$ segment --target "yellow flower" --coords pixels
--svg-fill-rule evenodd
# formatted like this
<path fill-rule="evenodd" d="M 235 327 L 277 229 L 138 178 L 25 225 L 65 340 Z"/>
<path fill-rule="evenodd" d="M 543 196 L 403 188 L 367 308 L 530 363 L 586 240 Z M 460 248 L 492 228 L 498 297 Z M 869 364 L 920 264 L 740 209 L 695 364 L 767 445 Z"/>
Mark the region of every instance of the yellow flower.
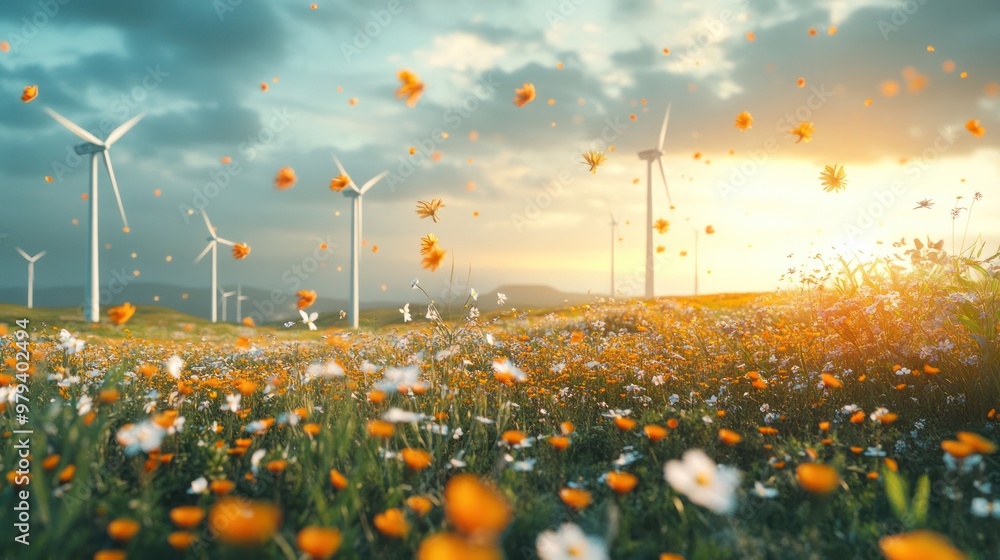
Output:
<path fill-rule="evenodd" d="M 845 189 L 847 183 L 846 176 L 846 172 L 844 168 L 835 164 L 834 166 L 826 166 L 823 172 L 821 173 L 820 178 L 824 187 L 824 191 L 829 192 L 839 191 Z"/>
<path fill-rule="evenodd" d="M 735 127 L 743 131 L 747 130 L 748 128 L 752 128 L 753 120 L 752 115 L 748 112 L 744 111 L 737 115 L 735 123 Z"/>
<path fill-rule="evenodd" d="M 439 209 L 444 207 L 443 201 L 435 198 L 429 202 L 425 201 L 418 201 L 416 213 L 423 219 L 430 217 L 436 224 L 440 219 L 436 213 Z"/>
<path fill-rule="evenodd" d="M 111 322 L 115 325 L 121 325 L 128 321 L 134 314 L 136 310 L 136 307 L 128 302 L 126 302 L 122 305 L 108 309 L 108 316 Z"/>
<path fill-rule="evenodd" d="M 424 90 L 424 83 L 414 74 L 407 70 L 402 70 L 398 72 L 397 76 L 401 84 L 396 92 L 397 98 L 406 98 L 406 103 L 408 107 L 414 107 L 418 101 Z"/>
<path fill-rule="evenodd" d="M 590 165 L 590 173 L 595 174 L 598 167 L 605 163 L 607 158 L 603 152 L 594 151 L 583 153 L 584 163 Z"/>
<path fill-rule="evenodd" d="M 796 143 L 804 141 L 807 143 L 811 141 L 814 130 L 814 124 L 810 122 L 802 121 L 797 127 L 790 130 L 789 133 L 799 137 Z"/>
<path fill-rule="evenodd" d="M 446 255 L 445 251 L 435 246 L 428 253 L 424 254 L 421 264 L 423 268 L 433 272 L 438 269 L 443 262 Z"/>
<path fill-rule="evenodd" d="M 660 234 L 664 234 L 669 230 L 670 222 L 664 219 L 660 218 L 655 221 L 652 227 Z"/>
<path fill-rule="evenodd" d="M 524 83 L 522 88 L 515 89 L 515 93 L 514 104 L 518 107 L 522 107 L 534 100 L 536 95 L 535 86 L 531 83 Z"/>

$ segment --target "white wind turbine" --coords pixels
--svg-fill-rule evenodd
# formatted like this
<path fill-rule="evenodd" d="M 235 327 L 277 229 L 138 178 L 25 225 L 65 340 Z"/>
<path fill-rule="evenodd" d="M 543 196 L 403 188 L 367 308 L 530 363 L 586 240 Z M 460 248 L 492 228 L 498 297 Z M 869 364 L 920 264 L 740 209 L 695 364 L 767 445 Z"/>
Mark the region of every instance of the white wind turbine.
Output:
<path fill-rule="evenodd" d="M 116 179 L 110 157 L 110 147 L 134 126 L 145 114 L 140 114 L 127 121 L 111 132 L 103 142 L 92 134 L 46 106 L 45 109 L 52 117 L 69 130 L 86 142 L 75 146 L 74 151 L 80 155 L 91 154 L 91 168 L 89 202 L 90 206 L 90 217 L 89 248 L 90 271 L 87 287 L 87 297 L 85 301 L 85 316 L 91 323 L 99 322 L 100 309 L 99 305 L 98 198 L 98 155 L 102 154 L 114 192 L 123 223 L 123 231 L 129 233 L 129 229 Z"/>
<path fill-rule="evenodd" d="M 657 162 L 666 191 L 671 211 L 674 208 L 667 183 L 662 160 L 664 142 L 671 108 L 669 103 L 660 131 L 658 147 L 640 152 L 638 156 L 643 160 L 647 161 L 646 240 L 645 292 L 645 297 L 649 299 L 654 297 L 653 233 L 652 165 L 655 160 Z"/>
<path fill-rule="evenodd" d="M 236 291 L 225 292 L 220 289 L 219 294 L 222 298 L 221 304 L 222 314 L 222 321 L 226 323 L 228 319 L 227 310 L 227 302 L 228 298 L 236 294 Z"/>
<path fill-rule="evenodd" d="M 237 323 L 242 323 L 242 301 L 250 299 L 249 296 L 242 295 L 241 284 L 238 284 L 236 300 L 236 319 Z"/>
<path fill-rule="evenodd" d="M 610 297 L 615 298 L 615 251 L 616 235 L 618 224 L 614 215 L 609 208 L 609 213 L 611 220 L 610 224 L 611 228 L 611 265 L 610 270 L 611 274 L 610 279 L 611 280 L 610 287 Z"/>
<path fill-rule="evenodd" d="M 28 310 L 33 308 L 33 292 L 34 270 L 34 263 L 47 253 L 44 251 L 34 256 L 30 256 L 20 248 L 16 246 L 16 249 L 20 254 L 24 258 L 28 261 L 28 282 L 27 305 Z"/>
<path fill-rule="evenodd" d="M 362 197 L 370 188 L 386 175 L 389 171 L 384 171 L 367 182 L 359 189 L 344 169 L 335 155 L 334 160 L 341 174 L 348 178 L 349 189 L 344 189 L 343 194 L 347 197 L 353 199 L 351 227 L 350 275 L 350 303 L 349 320 L 353 329 L 357 329 L 359 325 L 359 267 L 360 245 L 362 234 Z"/>
<path fill-rule="evenodd" d="M 194 261 L 197 264 L 211 249 L 212 255 L 212 281 L 211 292 L 212 296 L 211 307 L 211 319 L 212 323 L 217 323 L 217 316 L 218 302 L 217 298 L 219 291 L 217 284 L 217 247 L 219 242 L 231 246 L 235 246 L 234 242 L 218 237 L 204 210 L 202 213 L 208 230 L 211 236 L 206 239 L 210 242 Z"/>

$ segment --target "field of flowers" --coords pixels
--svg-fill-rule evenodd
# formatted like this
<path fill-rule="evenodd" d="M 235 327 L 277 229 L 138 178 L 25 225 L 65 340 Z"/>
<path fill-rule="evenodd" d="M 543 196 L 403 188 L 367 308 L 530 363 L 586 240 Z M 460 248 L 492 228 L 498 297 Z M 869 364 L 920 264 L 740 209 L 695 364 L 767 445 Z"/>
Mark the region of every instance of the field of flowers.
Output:
<path fill-rule="evenodd" d="M 609 301 L 532 316 L 508 306 L 494 314 L 454 321 L 418 318 L 413 323 L 366 332 L 327 331 L 290 339 L 285 329 L 241 327 L 236 337 L 199 325 L 191 336 L 140 337 L 120 327 L 114 336 L 93 336 L 44 324 L 6 325 L 0 392 L 2 548 L 14 558 L 244 558 L 594 559 L 857 558 L 921 559 L 996 558 L 1000 547 L 1000 415 L 1000 365 L 997 332 L 1000 315 L 1000 284 L 995 259 L 947 256 L 931 243 L 908 247 L 906 267 L 894 262 L 842 263 L 835 272 L 820 265 L 798 279 L 804 288 L 770 295 Z M 17 508 L 26 489 L 30 496 L 30 546 L 18 545 Z M 19 474 L 18 433 L 30 428 L 30 475 Z M 17 422 L 18 385 L 25 385 L 30 418 L 24 426 Z M 27 352 L 31 366 L 19 380 L 17 368 Z"/>

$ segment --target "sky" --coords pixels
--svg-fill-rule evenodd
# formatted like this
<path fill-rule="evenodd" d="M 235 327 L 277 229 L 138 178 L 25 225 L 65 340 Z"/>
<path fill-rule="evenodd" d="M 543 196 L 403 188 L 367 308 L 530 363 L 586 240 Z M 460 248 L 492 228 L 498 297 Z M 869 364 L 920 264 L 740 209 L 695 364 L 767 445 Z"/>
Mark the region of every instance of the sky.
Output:
<path fill-rule="evenodd" d="M 960 244 L 968 210 L 953 222 L 951 207 L 968 207 L 975 192 L 983 193 L 971 215 L 967 243 L 980 234 L 992 251 L 1000 241 L 1000 85 L 1000 8 L 994 0 L 849 0 L 549 1 L 465 2 L 400 0 L 307 2 L 6 0 L 0 8 L 0 39 L 10 45 L 0 61 L 0 288 L 26 286 L 26 264 L 13 248 L 48 253 L 36 266 L 36 287 L 82 285 L 87 272 L 88 164 L 71 153 L 78 139 L 43 112 L 48 106 L 104 139 L 115 126 L 143 112 L 146 116 L 110 150 L 131 230 L 125 234 L 103 164 L 99 195 L 102 283 L 119 272 L 144 281 L 208 288 L 209 263 L 192 263 L 207 241 L 202 209 L 225 238 L 250 244 L 253 253 L 243 261 L 219 254 L 220 283 L 286 291 L 304 287 L 334 298 L 347 297 L 350 200 L 329 188 L 337 156 L 358 184 L 384 170 L 390 173 L 365 196 L 361 298 L 413 301 L 412 277 L 433 291 L 447 287 L 453 262 L 457 283 L 485 290 L 505 284 L 545 284 L 567 292 L 608 293 L 612 241 L 615 245 L 616 291 L 641 295 L 645 249 L 646 167 L 636 153 L 655 146 L 667 104 L 672 106 L 663 157 L 673 210 L 659 176 L 653 182 L 654 217 L 671 221 L 669 232 L 657 235 L 656 295 L 681 295 L 693 292 L 695 230 L 700 231 L 698 273 L 701 293 L 773 290 L 784 270 L 816 252 L 866 250 L 892 240 L 928 236 Z M 434 273 L 420 268 L 420 237 L 437 235 L 449 259 Z M 425 82 L 425 92 L 413 108 L 396 97 L 398 71 L 407 69 Z M 827 165 L 843 165 L 849 182 L 842 192 L 824 192 L 819 175 Z M 441 222 L 417 217 L 416 201 L 442 198 Z M 287 191 L 274 188 L 274 176 L 285 166 L 294 168 L 299 181 Z M 522 107 L 513 104 L 514 90 L 532 82 L 538 98 Z M 591 175 L 581 153 L 603 150 L 608 161 Z M 808 144 L 788 133 L 802 121 L 813 122 L 816 132 Z M 733 124 L 743 110 L 753 114 L 753 127 L 742 131 Z M 25 86 L 38 84 L 39 96 L 28 104 L 19 99 Z M 965 128 L 975 118 L 986 131 L 980 138 Z M 620 226 L 613 237 L 608 212 L 615 214 Z M 931 209 L 914 209 L 923 198 L 934 201 Z"/>

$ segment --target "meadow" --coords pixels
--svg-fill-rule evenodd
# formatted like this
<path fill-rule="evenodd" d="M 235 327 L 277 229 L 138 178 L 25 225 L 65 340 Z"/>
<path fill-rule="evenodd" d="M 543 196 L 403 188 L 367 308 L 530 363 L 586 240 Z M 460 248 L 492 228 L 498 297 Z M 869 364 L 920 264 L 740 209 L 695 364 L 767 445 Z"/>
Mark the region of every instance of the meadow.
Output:
<path fill-rule="evenodd" d="M 328 558 L 509 559 L 644 558 L 666 560 L 785 558 L 990 559 L 1000 552 L 1000 414 L 1000 279 L 997 258 L 978 249 L 951 256 L 929 241 L 896 244 L 900 258 L 813 263 L 790 273 L 797 287 L 771 294 L 609 300 L 531 314 L 488 293 L 442 309 L 429 302 L 413 305 L 413 322 L 360 329 L 215 325 L 142 306 L 127 324 L 90 327 L 41 310 L 4 308 L 2 340 L 0 498 L 4 519 L 14 519 L 22 490 L 30 491 L 30 545 L 11 544 L 20 533 L 10 521 L 0 527 L 5 555 L 15 558 Z M 18 476 L 17 430 L 30 429 L 30 476 Z M 32 320 L 22 330 L 19 313 Z"/>

